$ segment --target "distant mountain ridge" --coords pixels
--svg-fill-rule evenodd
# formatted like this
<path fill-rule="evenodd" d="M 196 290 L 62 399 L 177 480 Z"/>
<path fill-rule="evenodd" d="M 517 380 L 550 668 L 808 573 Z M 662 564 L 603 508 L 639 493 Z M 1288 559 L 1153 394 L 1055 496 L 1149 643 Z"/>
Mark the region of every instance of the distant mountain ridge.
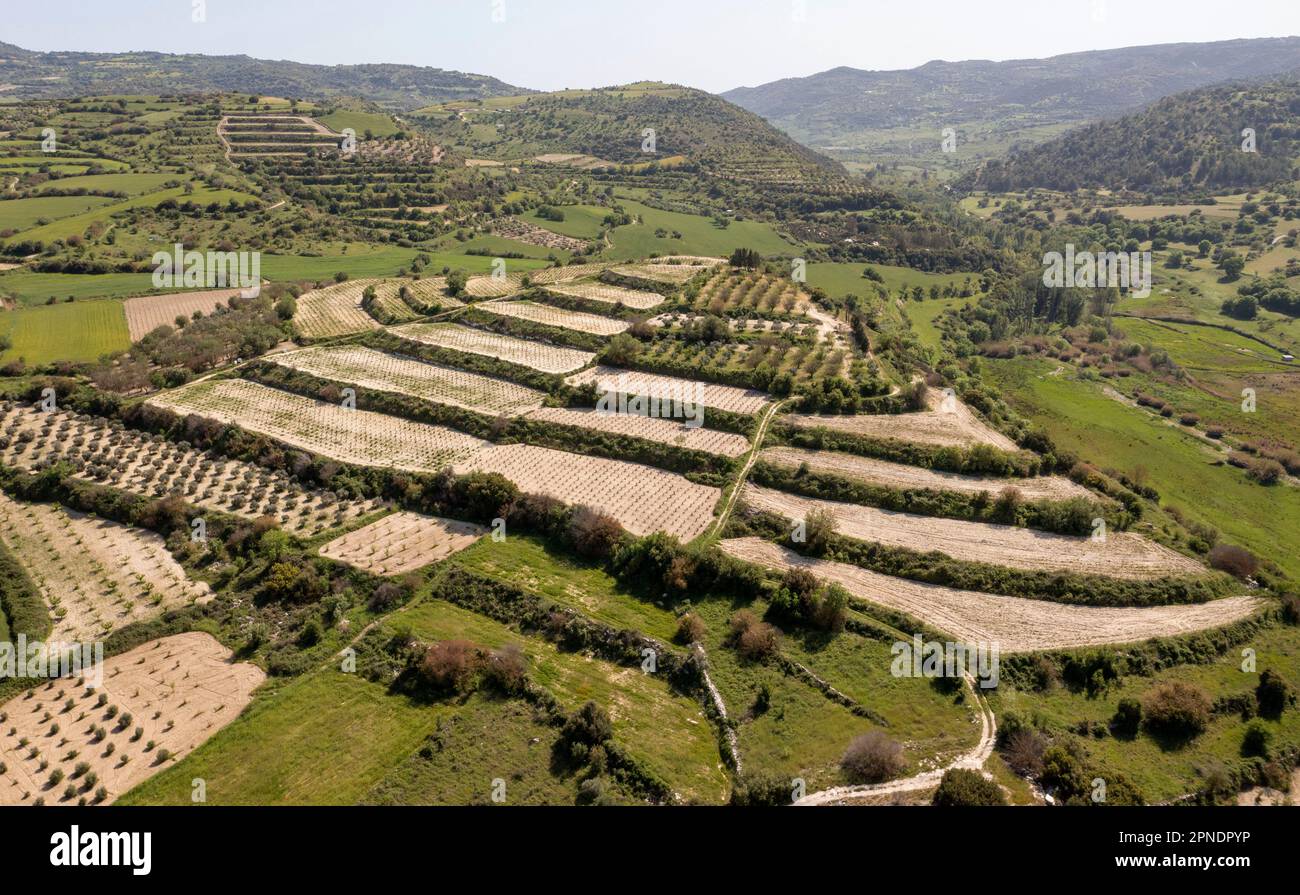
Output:
<path fill-rule="evenodd" d="M 307 99 L 322 99 L 342 95 L 357 96 L 398 109 L 412 109 L 434 102 L 511 95 L 531 92 L 488 76 L 412 65 L 374 64 L 328 66 L 236 56 L 179 55 L 155 52 L 97 53 L 32 51 L 0 42 L 0 96 L 23 99 L 101 94 L 132 94 L 242 92 Z"/>
<path fill-rule="evenodd" d="M 991 160 L 957 182 L 960 190 L 983 189 L 998 192 L 1038 187 L 1067 191 L 1079 188 L 1099 188 L 1157 193 L 1201 193 L 1253 189 L 1296 178 L 1300 153 L 1300 72 L 1282 78 L 1205 87 L 1162 99 L 1142 111 L 1116 119 L 1087 125 L 1002 160 Z M 1249 144 L 1244 136 L 1246 129 L 1254 134 Z"/>
<path fill-rule="evenodd" d="M 1014 141 L 1036 142 L 1058 134 L 1064 128 L 1133 111 L 1169 95 L 1215 83 L 1280 74 L 1300 67 L 1300 36 L 1161 45 L 1074 53 L 1043 59 L 956 62 L 934 61 L 912 70 L 868 71 L 842 67 L 805 78 L 796 78 L 728 91 L 721 96 L 763 117 L 801 142 L 816 148 L 878 150 L 884 158 L 906 156 L 909 142 L 932 143 L 935 156 L 943 127 L 955 128 L 964 140 L 984 140 L 991 146 L 987 155 L 998 155 Z"/>

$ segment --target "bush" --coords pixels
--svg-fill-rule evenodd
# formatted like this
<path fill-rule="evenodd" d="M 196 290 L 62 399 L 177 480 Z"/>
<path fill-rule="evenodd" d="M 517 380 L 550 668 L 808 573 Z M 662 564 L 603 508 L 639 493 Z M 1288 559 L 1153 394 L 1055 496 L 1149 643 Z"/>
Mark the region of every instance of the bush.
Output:
<path fill-rule="evenodd" d="M 1186 737 L 1194 736 L 1204 731 L 1211 717 L 1211 701 L 1204 691 L 1194 685 L 1179 681 L 1158 684 L 1145 698 L 1143 708 L 1146 726 L 1157 733 Z"/>
<path fill-rule="evenodd" d="M 613 517 L 588 507 L 577 507 L 571 516 L 568 528 L 568 536 L 576 551 L 582 556 L 597 559 L 608 559 L 627 536 L 620 523 Z"/>
<path fill-rule="evenodd" d="M 1273 670 L 1267 668 L 1261 674 L 1255 693 L 1259 713 L 1264 717 L 1277 718 L 1296 698 L 1290 686 L 1284 678 Z"/>
<path fill-rule="evenodd" d="M 750 610 L 741 610 L 734 614 L 730 621 L 733 643 L 742 657 L 754 661 L 761 661 L 773 655 L 780 649 L 780 632 L 772 625 L 762 622 Z"/>
<path fill-rule="evenodd" d="M 588 701 L 565 720 L 561 733 L 562 739 L 570 744 L 579 743 L 591 747 L 600 745 L 611 739 L 613 735 L 612 723 L 606 711 L 594 701 Z"/>
<path fill-rule="evenodd" d="M 933 799 L 933 804 L 937 806 L 1002 806 L 1007 804 L 999 785 L 986 779 L 978 772 L 966 769 L 951 769 L 945 772 Z"/>
<path fill-rule="evenodd" d="M 901 744 L 878 730 L 874 730 L 857 737 L 852 741 L 841 760 L 841 768 L 851 782 L 859 784 L 883 782 L 900 774 L 906 765 Z"/>
<path fill-rule="evenodd" d="M 478 645 L 463 640 L 440 641 L 427 648 L 419 666 L 420 677 L 428 684 L 438 690 L 462 693 L 470 690 L 476 676 L 485 663 L 484 652 Z"/>
<path fill-rule="evenodd" d="M 1247 725 L 1241 749 L 1242 754 L 1246 756 L 1255 756 L 1263 758 L 1269 757 L 1273 740 L 1273 733 L 1264 722 L 1257 719 Z"/>
<path fill-rule="evenodd" d="M 1028 728 L 1022 728 L 1009 736 L 1002 748 L 1003 759 L 1012 770 L 1024 777 L 1037 778 L 1043 773 L 1043 758 L 1047 748 L 1047 739 L 1038 731 Z"/>
<path fill-rule="evenodd" d="M 677 642 L 683 644 L 693 644 L 703 640 L 707 632 L 705 623 L 695 612 L 688 612 L 679 619 L 676 637 Z"/>
<path fill-rule="evenodd" d="M 1258 560 L 1249 550 L 1235 545 L 1220 544 L 1214 547 L 1209 553 L 1209 563 L 1215 569 L 1229 573 L 1240 579 L 1252 578 L 1258 571 Z"/>
<path fill-rule="evenodd" d="M 1128 737 L 1134 737 L 1140 728 L 1142 717 L 1142 707 L 1140 702 L 1135 699 L 1126 698 L 1120 700 L 1117 710 L 1112 719 L 1111 725 L 1116 734 Z"/>

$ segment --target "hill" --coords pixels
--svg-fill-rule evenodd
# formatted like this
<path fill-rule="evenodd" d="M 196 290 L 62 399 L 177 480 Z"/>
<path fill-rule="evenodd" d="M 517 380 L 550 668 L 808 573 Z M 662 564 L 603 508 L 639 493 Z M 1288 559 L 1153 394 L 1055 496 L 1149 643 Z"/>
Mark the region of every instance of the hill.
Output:
<path fill-rule="evenodd" d="M 802 142 L 847 161 L 865 164 L 880 161 L 951 163 L 939 152 L 942 128 L 956 128 L 960 142 L 955 161 L 995 156 L 1018 143 L 1034 143 L 1058 134 L 1063 128 L 1140 108 L 1165 96 L 1219 82 L 1279 74 L 1300 65 L 1300 38 L 1290 37 L 1195 44 L 1171 44 L 1068 54 L 1044 59 L 996 61 L 931 62 L 912 70 L 874 71 L 840 68 L 810 76 L 737 89 L 721 94 L 728 100 L 760 115 Z"/>
<path fill-rule="evenodd" d="M 1001 191 L 1038 187 L 1067 191 L 1084 187 L 1159 193 L 1207 193 L 1257 188 L 1295 177 L 1295 162 L 1300 153 L 1300 129 L 1295 122 L 1300 110 L 1300 78 L 1291 77 L 1262 84 L 1235 84 L 1199 89 L 1164 99 L 1143 111 L 1115 120 L 1089 125 L 1000 161 L 995 159 L 961 181 L 963 187 Z M 1243 131 L 1248 128 L 1255 130 L 1255 151 L 1243 151 Z"/>
<path fill-rule="evenodd" d="M 487 76 L 417 66 L 385 64 L 323 66 L 280 60 L 262 60 L 243 55 L 226 56 L 182 55 L 151 52 L 103 53 L 60 52 L 40 53 L 0 42 L 0 81 L 8 97 L 22 99 L 112 94 L 252 92 L 276 96 L 318 99 L 343 95 L 358 96 L 404 110 L 440 101 L 527 92 Z"/>
<path fill-rule="evenodd" d="M 618 164 L 642 164 L 672 159 L 669 164 L 681 163 L 679 156 L 712 172 L 741 180 L 792 181 L 843 175 L 841 166 L 782 134 L 757 116 L 713 95 L 685 87 L 649 82 L 617 87 L 524 95 L 476 103 L 450 103 L 414 112 L 454 141 L 494 158 L 509 159 L 541 153 L 567 151 Z M 653 143 L 647 143 L 649 130 L 653 130 Z M 483 138 L 485 128 L 495 132 Z"/>

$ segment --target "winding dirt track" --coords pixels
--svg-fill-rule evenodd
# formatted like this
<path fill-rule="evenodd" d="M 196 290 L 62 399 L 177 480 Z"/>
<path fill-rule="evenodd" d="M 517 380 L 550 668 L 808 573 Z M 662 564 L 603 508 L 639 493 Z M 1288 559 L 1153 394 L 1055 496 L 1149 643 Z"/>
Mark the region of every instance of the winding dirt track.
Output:
<path fill-rule="evenodd" d="M 1202 604 L 1135 608 L 1071 606 L 1045 601 L 960 590 L 883 575 L 852 565 L 806 557 L 773 543 L 755 538 L 722 541 L 721 548 L 730 556 L 780 571 L 803 567 L 825 581 L 837 583 L 860 600 L 905 613 L 964 642 L 996 643 L 1004 654 L 1141 641 L 1156 637 L 1171 636 L 1226 625 L 1247 617 L 1265 605 L 1262 599 L 1240 596 Z"/>
<path fill-rule="evenodd" d="M 981 726 L 981 737 L 975 748 L 959 757 L 946 767 L 924 772 L 913 777 L 876 784 L 833 788 L 810 794 L 794 803 L 795 807 L 808 807 L 851 802 L 860 798 L 909 792 L 937 786 L 948 769 L 967 769 L 981 771 L 985 763 L 991 755 L 996 742 L 997 726 L 994 714 L 969 676 L 964 681 L 978 708 Z"/>
<path fill-rule="evenodd" d="M 816 451 L 785 447 L 776 447 L 763 450 L 760 459 L 777 467 L 796 468 L 806 462 L 812 472 L 832 474 L 872 484 L 905 489 L 924 489 L 972 494 L 987 492 L 994 497 L 1009 488 L 1015 489 L 1027 500 L 1059 501 L 1074 498 L 1100 499 L 1087 489 L 1064 477 L 1008 478 L 976 477 L 934 470 L 834 451 Z"/>
<path fill-rule="evenodd" d="M 984 563 L 1032 571 L 1053 571 L 1134 579 L 1205 574 L 1207 569 L 1193 560 L 1138 535 L 1126 532 L 1112 532 L 1102 541 L 1004 525 L 914 515 L 852 504 L 808 498 L 746 483 L 743 497 L 749 507 L 802 521 L 814 510 L 827 510 L 835 519 L 837 532 L 850 538 L 923 552 L 939 552 L 958 560 Z"/>

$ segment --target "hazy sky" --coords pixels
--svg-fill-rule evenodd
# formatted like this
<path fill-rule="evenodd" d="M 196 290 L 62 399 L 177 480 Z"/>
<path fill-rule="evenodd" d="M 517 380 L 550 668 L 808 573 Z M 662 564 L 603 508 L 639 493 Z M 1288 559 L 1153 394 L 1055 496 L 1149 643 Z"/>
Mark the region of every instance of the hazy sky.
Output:
<path fill-rule="evenodd" d="M 33 3 L 11 0 L 0 19 L 0 40 L 30 49 L 100 51 L 151 50 L 180 53 L 233 54 L 325 64 L 392 62 L 432 66 L 492 75 L 516 85 L 540 89 L 601 86 L 645 79 L 665 80 L 716 91 L 845 66 L 870 69 L 910 68 L 931 60 L 1034 58 L 1078 51 L 1159 43 L 1300 34 L 1299 0 L 852 0 L 41 0 Z M 206 22 L 193 22 L 193 7 L 206 2 Z"/>

